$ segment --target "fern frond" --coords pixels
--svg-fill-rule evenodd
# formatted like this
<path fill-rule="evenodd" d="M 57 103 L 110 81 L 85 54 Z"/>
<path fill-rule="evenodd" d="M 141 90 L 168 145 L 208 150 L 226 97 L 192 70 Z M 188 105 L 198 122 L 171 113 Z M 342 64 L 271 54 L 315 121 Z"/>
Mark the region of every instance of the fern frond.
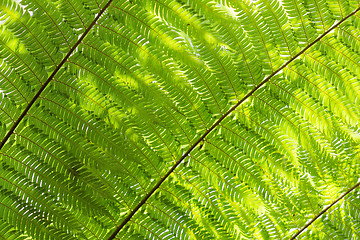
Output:
<path fill-rule="evenodd" d="M 119 0 L 115 1 L 85 0 L 0 0 L 0 238 L 6 239 L 285 239 L 298 237 L 305 239 L 354 239 L 358 237 L 359 224 L 358 203 L 360 91 L 359 3 L 354 0 L 268 0 L 262 1 L 186 0 Z"/>

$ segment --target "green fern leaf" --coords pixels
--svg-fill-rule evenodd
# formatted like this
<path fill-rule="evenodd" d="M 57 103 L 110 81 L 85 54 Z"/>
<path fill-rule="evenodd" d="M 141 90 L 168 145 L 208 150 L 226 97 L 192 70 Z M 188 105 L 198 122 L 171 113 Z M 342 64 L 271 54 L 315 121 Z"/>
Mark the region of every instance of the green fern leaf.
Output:
<path fill-rule="evenodd" d="M 360 80 L 360 4 L 354 0 L 267 0 L 261 1 L 183 0 L 0 0 L 0 239 L 198 239 L 357 239 L 359 235 L 359 206 Z"/>

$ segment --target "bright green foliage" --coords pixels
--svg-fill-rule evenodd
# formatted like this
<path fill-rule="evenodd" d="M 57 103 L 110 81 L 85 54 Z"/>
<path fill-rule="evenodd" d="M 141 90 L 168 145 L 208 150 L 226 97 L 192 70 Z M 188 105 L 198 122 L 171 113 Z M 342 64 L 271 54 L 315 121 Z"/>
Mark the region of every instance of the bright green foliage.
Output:
<path fill-rule="evenodd" d="M 100 10 L 107 4 L 107 0 L 0 0 L 0 140 L 5 139 L 0 154 L 0 239 L 67 239 L 107 239 L 144 197 L 194 143 L 230 109 L 272 73 L 285 66 L 227 116 L 201 140 L 119 232 L 116 239 L 288 239 L 323 209 L 358 181 L 360 163 L 360 11 L 350 15 L 360 7 L 358 0 L 115 0 L 99 16 Z M 360 190 L 355 189 L 305 230 L 297 239 L 360 239 Z M 9 139 L 5 137 L 18 119 L 19 123 Z M 40 95 L 36 95 L 49 77 L 51 81 Z M 26 108 L 34 97 L 35 102 L 27 113 Z M 343 19 L 347 19 L 332 30 L 328 30 Z M 84 32 L 86 37 L 75 45 Z M 91 25 L 97 15 L 98 21 Z"/>

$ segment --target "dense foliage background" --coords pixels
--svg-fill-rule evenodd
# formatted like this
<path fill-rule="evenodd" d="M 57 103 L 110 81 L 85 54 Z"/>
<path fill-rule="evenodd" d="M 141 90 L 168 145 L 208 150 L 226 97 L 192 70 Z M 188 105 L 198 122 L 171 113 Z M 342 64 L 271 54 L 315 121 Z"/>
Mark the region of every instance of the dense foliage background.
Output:
<path fill-rule="evenodd" d="M 5 239 L 215 239 L 288 239 L 298 233 L 297 239 L 358 239 L 360 230 L 360 198 L 357 182 L 359 177 L 360 105 L 360 2 L 353 0 L 114 0 L 0 0 L 0 238 Z"/>

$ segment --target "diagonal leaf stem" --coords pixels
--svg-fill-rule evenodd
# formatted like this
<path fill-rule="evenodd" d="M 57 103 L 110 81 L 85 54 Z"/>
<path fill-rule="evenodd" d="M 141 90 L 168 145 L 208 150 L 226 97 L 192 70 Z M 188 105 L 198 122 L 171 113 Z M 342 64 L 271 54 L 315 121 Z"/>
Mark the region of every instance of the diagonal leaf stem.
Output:
<path fill-rule="evenodd" d="M 138 204 L 126 217 L 116 229 L 112 232 L 108 239 L 109 240 L 114 239 L 119 232 L 130 220 L 135 214 L 146 202 L 152 195 L 169 176 L 179 165 L 190 153 L 210 132 L 214 129 L 229 115 L 240 105 L 248 99 L 255 92 L 260 88 L 266 84 L 272 77 L 278 73 L 292 62 L 298 57 L 311 47 L 318 42 L 325 36 L 337 27 L 342 23 L 355 14 L 360 10 L 360 7 L 335 24 L 303 49 L 270 75 L 260 83 L 240 100 L 224 114 L 195 142 L 189 148 L 180 158 L 157 183 L 143 198 Z M 308 226 L 304 226 L 304 230 L 305 228 Z M 312 223 L 311 221 L 309 225 Z"/>
<path fill-rule="evenodd" d="M 306 224 L 295 234 L 289 239 L 292 240 L 293 240 L 298 236 L 308 227 L 316 220 L 321 216 L 328 210 L 342 199 L 352 191 L 358 187 L 360 186 L 360 182 L 358 182 L 348 190 L 335 200 L 335 201 L 325 208 L 318 214 Z"/>
<path fill-rule="evenodd" d="M 35 102 L 40 96 L 41 94 L 53 79 L 54 77 L 69 58 L 71 55 L 86 36 L 101 16 L 104 12 L 110 5 L 113 0 L 109 0 L 105 6 L 103 7 L 95 18 L 91 23 L 73 46 L 51 74 L 46 81 L 40 88 L 28 104 L 14 124 L 12 126 L 0 144 L 0 151 L 10 137 L 14 132 L 17 127 L 26 115 Z"/>

